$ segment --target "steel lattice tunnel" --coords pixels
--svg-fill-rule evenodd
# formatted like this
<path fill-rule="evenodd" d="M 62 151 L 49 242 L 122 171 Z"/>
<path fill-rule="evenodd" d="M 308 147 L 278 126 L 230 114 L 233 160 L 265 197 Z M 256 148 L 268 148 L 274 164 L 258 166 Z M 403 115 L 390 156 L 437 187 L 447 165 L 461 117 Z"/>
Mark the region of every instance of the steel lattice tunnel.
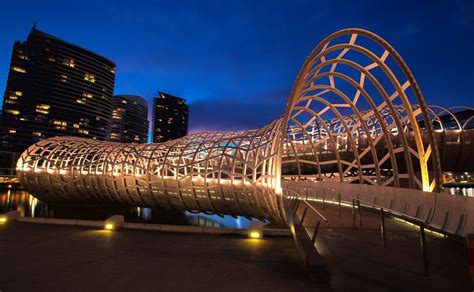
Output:
<path fill-rule="evenodd" d="M 310 177 L 317 181 L 352 182 L 436 191 L 440 189 L 441 175 L 440 157 L 435 139 L 446 132 L 444 126 L 434 132 L 433 123 L 440 124 L 439 111 L 451 113 L 449 109 L 426 106 L 420 89 L 408 67 L 396 51 L 385 41 L 373 33 L 359 29 L 345 29 L 330 35 L 315 48 L 303 64 L 292 90 L 283 117 L 258 130 L 193 134 L 179 139 L 157 144 L 125 144 L 99 141 L 74 137 L 57 137 L 43 140 L 31 146 L 22 154 L 17 164 L 17 173 L 22 185 L 41 200 L 51 204 L 90 205 L 162 206 L 185 210 L 265 218 L 279 222 L 285 221 L 281 183 L 284 176 L 298 179 Z M 463 126 L 458 122 L 460 134 Z"/>

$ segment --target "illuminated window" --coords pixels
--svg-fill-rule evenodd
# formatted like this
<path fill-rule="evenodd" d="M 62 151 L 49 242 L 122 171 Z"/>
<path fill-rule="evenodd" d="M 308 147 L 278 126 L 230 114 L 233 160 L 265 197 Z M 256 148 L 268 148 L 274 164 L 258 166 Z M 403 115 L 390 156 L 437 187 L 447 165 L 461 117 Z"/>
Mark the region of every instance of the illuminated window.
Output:
<path fill-rule="evenodd" d="M 68 76 L 66 75 L 60 75 L 60 80 L 63 82 L 67 82 Z"/>
<path fill-rule="evenodd" d="M 84 130 L 80 129 L 79 132 L 79 133 L 84 134 L 89 134 L 88 130 Z"/>
<path fill-rule="evenodd" d="M 25 55 L 18 55 L 18 58 L 25 60 L 29 60 L 29 58 Z"/>
<path fill-rule="evenodd" d="M 19 91 L 14 91 L 13 94 L 15 94 L 17 96 L 23 96 L 23 92 Z"/>
<path fill-rule="evenodd" d="M 85 104 L 85 101 L 81 99 L 76 99 L 76 102 L 80 104 Z"/>
<path fill-rule="evenodd" d="M 36 136 L 37 136 L 41 137 L 42 133 L 40 132 L 33 132 L 32 134 Z"/>
<path fill-rule="evenodd" d="M 95 76 L 91 74 L 87 73 L 85 73 L 84 78 L 84 80 L 89 81 L 87 82 L 95 83 Z"/>
<path fill-rule="evenodd" d="M 15 134 L 16 132 L 16 130 L 14 129 L 10 129 L 9 132 L 11 134 Z"/>
<path fill-rule="evenodd" d="M 56 125 L 61 125 L 66 126 L 67 124 L 67 122 L 58 120 L 54 120 L 53 124 L 54 123 Z"/>
<path fill-rule="evenodd" d="M 5 103 L 12 104 L 16 104 L 16 101 L 12 100 L 5 100 Z"/>
<path fill-rule="evenodd" d="M 83 96 L 89 98 L 93 98 L 93 95 L 91 93 L 85 92 L 84 91 Z"/>
<path fill-rule="evenodd" d="M 36 112 L 44 114 L 49 114 L 50 105 L 44 104 L 40 104 L 36 106 Z"/>
<path fill-rule="evenodd" d="M 73 68 L 75 67 L 75 63 L 73 59 L 67 58 L 66 57 L 63 61 L 63 64 L 69 67 Z"/>
<path fill-rule="evenodd" d="M 12 95 L 8 97 L 11 99 L 14 100 L 18 99 L 17 98 L 17 96 L 13 95 Z"/>
<path fill-rule="evenodd" d="M 24 73 L 28 72 L 24 69 L 20 67 L 14 66 L 13 68 L 12 66 L 12 70 L 16 72 L 23 73 Z"/>
<path fill-rule="evenodd" d="M 49 57 L 48 60 L 49 61 L 54 62 L 57 60 L 53 57 Z"/>
<path fill-rule="evenodd" d="M 80 127 L 80 125 L 78 124 L 73 124 L 73 127 L 76 128 L 76 129 Z"/>

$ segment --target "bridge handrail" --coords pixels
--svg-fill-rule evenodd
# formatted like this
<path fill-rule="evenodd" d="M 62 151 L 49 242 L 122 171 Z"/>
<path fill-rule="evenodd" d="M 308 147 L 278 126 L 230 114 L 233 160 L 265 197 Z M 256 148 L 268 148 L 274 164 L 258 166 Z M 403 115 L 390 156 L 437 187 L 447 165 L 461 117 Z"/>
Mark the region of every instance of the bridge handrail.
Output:
<path fill-rule="evenodd" d="M 328 227 L 329 225 L 329 221 L 326 217 L 307 201 L 307 199 L 294 190 L 287 189 L 283 188 L 283 191 L 287 193 L 284 198 L 289 199 L 284 202 L 285 209 L 287 213 L 287 221 L 293 236 L 297 248 L 307 270 L 313 280 L 320 282 L 329 282 L 330 274 L 322 263 L 323 263 L 322 259 L 316 247 L 316 241 L 319 231 L 321 221 L 324 221 Z M 304 225 L 306 216 L 308 209 L 317 215 L 315 226 Z M 303 207 L 303 211 L 301 216 L 297 215 L 298 210 Z M 316 271 L 314 267 L 315 262 L 319 267 Z M 311 236 L 309 229 L 314 229 Z M 301 201 L 305 206 L 300 206 Z M 299 222 L 295 222 L 298 217 Z"/>
<path fill-rule="evenodd" d="M 282 189 L 290 192 L 294 194 L 298 199 L 304 203 L 314 212 L 328 225 L 329 224 L 329 220 L 320 212 L 309 203 L 308 203 L 306 199 L 297 192 L 296 191 L 285 188 Z"/>
<path fill-rule="evenodd" d="M 421 249 L 423 268 L 425 276 L 428 276 L 429 270 L 428 265 L 428 261 L 426 248 L 425 227 L 429 227 L 428 223 L 418 218 L 407 215 L 384 207 L 352 196 L 353 219 L 353 223 L 355 226 L 355 202 L 357 202 L 359 222 L 359 228 L 362 229 L 361 207 L 360 203 L 363 202 L 365 207 L 369 205 L 371 209 L 380 209 L 381 229 L 381 233 L 382 245 L 385 246 L 385 232 L 384 213 L 387 213 L 389 216 L 399 218 L 409 222 L 415 225 L 419 226 L 420 236 Z"/>
<path fill-rule="evenodd" d="M 404 220 L 414 224 L 417 225 L 421 226 L 422 225 L 426 227 L 430 226 L 427 221 L 422 220 L 418 218 L 402 213 L 399 212 L 377 204 L 372 203 L 362 199 L 360 199 L 356 197 L 352 197 L 352 199 L 361 202 L 365 204 L 363 205 L 369 205 L 371 206 L 379 209 L 386 213 L 387 213 L 393 216 Z"/>

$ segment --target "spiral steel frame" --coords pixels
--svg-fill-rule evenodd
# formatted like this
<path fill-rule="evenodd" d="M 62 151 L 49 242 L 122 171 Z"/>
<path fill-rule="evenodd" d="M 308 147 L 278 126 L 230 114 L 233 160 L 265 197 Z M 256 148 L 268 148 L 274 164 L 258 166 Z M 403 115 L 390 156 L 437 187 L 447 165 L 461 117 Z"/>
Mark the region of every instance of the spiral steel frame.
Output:
<path fill-rule="evenodd" d="M 413 75 L 399 54 L 384 40 L 373 33 L 359 29 L 344 29 L 329 36 L 320 43 L 307 58 L 300 71 L 291 93 L 284 117 L 284 122 L 291 128 L 289 142 L 292 147 L 284 147 L 283 154 L 286 158 L 283 163 L 297 163 L 299 171 L 306 164 L 316 166 L 318 179 L 323 180 L 321 165 L 333 164 L 337 165 L 339 181 L 344 183 L 346 175 L 353 170 L 357 171 L 359 183 L 405 186 L 412 188 L 420 188 L 426 191 L 439 190 L 441 183 L 441 167 L 431 123 L 421 91 Z M 324 151 L 332 153 L 335 159 L 320 161 L 321 152 L 316 145 L 325 143 Z M 348 160 L 340 156 L 341 144 L 349 147 L 348 151 L 352 152 Z M 423 141 L 418 119 L 425 121 L 427 138 Z M 406 173 L 400 173 L 397 161 L 404 160 Z M 391 176 L 383 178 L 381 174 L 383 167 L 391 170 Z M 300 153 L 312 153 L 312 160 L 300 159 Z M 362 137 L 366 139 L 367 147 L 358 147 Z M 419 164 L 420 175 L 417 177 L 414 162 Z M 373 170 L 375 177 L 366 176 L 367 170 Z M 387 152 L 378 153 L 377 148 L 387 149 Z M 409 139 L 414 139 L 415 147 L 411 145 Z M 410 104 L 418 103 L 416 109 Z M 428 169 L 431 161 L 431 173 Z M 348 143 L 340 143 L 344 139 Z M 403 155 L 402 159 L 396 158 Z"/>
<path fill-rule="evenodd" d="M 97 205 L 106 204 L 118 204 L 132 206 L 159 206 L 199 212 L 250 216 L 286 222 L 281 185 L 282 169 L 285 165 L 296 164 L 299 177 L 305 166 L 312 166 L 317 180 L 329 180 L 320 169 L 330 164 L 337 168 L 339 182 L 354 182 L 422 189 L 426 191 L 439 190 L 441 168 L 430 115 L 436 120 L 435 110 L 426 107 L 421 91 L 409 69 L 397 52 L 385 41 L 373 33 L 359 29 L 345 29 L 328 36 L 312 52 L 303 65 L 291 92 L 283 117 L 258 130 L 193 134 L 176 140 L 155 144 L 124 144 L 98 141 L 72 137 L 59 137 L 43 140 L 33 145 L 22 154 L 17 165 L 18 176 L 23 186 L 40 199 L 50 203 Z M 403 161 L 405 172 L 400 171 L 400 161 Z M 420 120 L 424 121 L 423 134 L 419 124 Z"/>

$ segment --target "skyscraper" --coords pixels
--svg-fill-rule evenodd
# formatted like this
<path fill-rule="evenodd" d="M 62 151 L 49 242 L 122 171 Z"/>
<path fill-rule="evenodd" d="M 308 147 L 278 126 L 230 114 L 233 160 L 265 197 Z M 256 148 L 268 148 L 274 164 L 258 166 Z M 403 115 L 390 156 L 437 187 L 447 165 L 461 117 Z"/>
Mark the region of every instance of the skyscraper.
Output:
<path fill-rule="evenodd" d="M 148 142 L 148 108 L 146 100 L 143 97 L 134 95 L 115 95 L 113 99 L 112 124 L 111 128 L 110 141 L 121 142 L 127 142 L 144 143 Z"/>
<path fill-rule="evenodd" d="M 188 129 L 188 106 L 185 104 L 186 100 L 172 95 L 161 92 L 158 92 L 158 96 L 154 98 L 153 107 L 153 143 L 164 142 L 170 140 L 179 138 L 187 135 Z"/>
<path fill-rule="evenodd" d="M 112 99 L 115 77 L 115 64 L 111 61 L 90 51 L 64 41 L 38 30 L 34 25 L 25 42 L 15 42 L 11 59 L 10 70 L 4 95 L 0 147 L 2 151 L 17 152 L 22 152 L 30 145 L 43 138 L 68 135 L 105 140 L 109 135 L 112 110 Z"/>

